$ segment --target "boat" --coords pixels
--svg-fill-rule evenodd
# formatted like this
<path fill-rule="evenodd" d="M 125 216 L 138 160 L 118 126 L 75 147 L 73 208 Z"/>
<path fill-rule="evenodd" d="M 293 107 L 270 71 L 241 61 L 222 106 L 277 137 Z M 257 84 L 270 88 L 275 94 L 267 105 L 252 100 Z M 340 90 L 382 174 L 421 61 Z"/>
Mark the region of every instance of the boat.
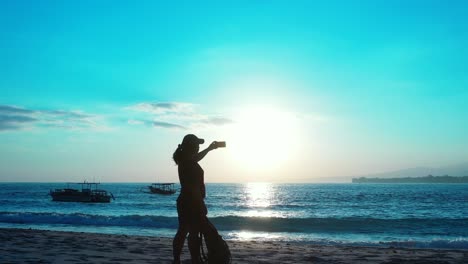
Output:
<path fill-rule="evenodd" d="M 52 201 L 69 202 L 99 203 L 110 203 L 111 198 L 115 200 L 113 194 L 104 190 L 97 188 L 100 183 L 86 182 L 80 183 L 67 183 L 67 188 L 60 189 L 50 190 L 50 194 L 52 197 Z M 81 185 L 81 190 L 79 189 L 70 188 L 70 185 Z"/>
<path fill-rule="evenodd" d="M 152 183 L 152 184 L 148 186 L 150 193 L 157 194 L 169 195 L 177 193 L 175 188 L 174 183 Z"/>

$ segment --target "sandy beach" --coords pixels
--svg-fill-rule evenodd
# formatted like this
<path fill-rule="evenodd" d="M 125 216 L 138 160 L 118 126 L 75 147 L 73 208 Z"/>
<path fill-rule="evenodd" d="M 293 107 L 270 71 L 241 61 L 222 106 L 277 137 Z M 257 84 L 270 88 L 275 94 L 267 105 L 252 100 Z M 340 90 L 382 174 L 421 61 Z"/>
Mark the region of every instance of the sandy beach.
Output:
<path fill-rule="evenodd" d="M 171 263 L 172 255 L 172 240 L 167 238 L 70 232 L 64 232 L 22 229 L 0 229 L 0 239 L 2 243 L 0 250 L 0 263 Z M 387 263 L 468 263 L 468 250 L 415 249 L 335 246 L 314 245 L 303 243 L 269 242 L 249 242 L 229 241 L 234 263 Z M 182 259 L 184 263 L 190 263 L 188 250 L 185 246 Z"/>

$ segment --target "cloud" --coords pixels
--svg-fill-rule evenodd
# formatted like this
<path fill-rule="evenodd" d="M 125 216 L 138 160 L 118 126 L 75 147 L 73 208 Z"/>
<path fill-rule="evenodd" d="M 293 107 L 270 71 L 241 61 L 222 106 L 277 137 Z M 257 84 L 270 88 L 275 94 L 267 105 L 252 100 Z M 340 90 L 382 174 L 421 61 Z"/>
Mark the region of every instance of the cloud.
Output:
<path fill-rule="evenodd" d="M 21 127 L 26 125 L 26 124 L 35 122 L 36 120 L 37 119 L 31 117 L 18 115 L 5 115 L 0 113 L 0 131 L 21 129 Z"/>
<path fill-rule="evenodd" d="M 146 123 L 145 121 L 130 119 L 129 121 L 128 119 L 128 124 L 133 125 L 142 125 Z"/>
<path fill-rule="evenodd" d="M 71 129 L 78 129 L 97 128 L 101 127 L 100 122 L 102 118 L 97 115 L 86 114 L 80 111 L 72 111 L 56 110 L 51 111 L 41 111 L 41 120 L 42 126 Z"/>
<path fill-rule="evenodd" d="M 143 102 L 129 107 L 127 108 L 131 110 L 159 115 L 162 114 L 183 114 L 185 115 L 194 113 L 195 104 L 176 102 Z"/>
<path fill-rule="evenodd" d="M 160 121 L 156 120 L 140 120 L 130 119 L 132 120 L 128 120 L 128 124 L 135 125 L 144 125 L 150 127 L 172 128 L 179 129 L 187 129 L 187 127 L 177 124 L 173 123 Z"/>
<path fill-rule="evenodd" d="M 128 123 L 132 125 L 138 125 L 145 124 L 148 126 L 167 128 L 190 129 L 194 127 L 202 125 L 205 126 L 220 126 L 229 124 L 234 122 L 231 119 L 220 116 L 210 116 L 199 112 L 195 104 L 179 102 L 143 102 L 124 108 L 136 112 L 137 118 L 128 120 Z"/>
<path fill-rule="evenodd" d="M 0 105 L 0 131 L 13 130 L 19 130 L 44 127 L 44 128 L 77 129 L 96 129 L 105 127 L 100 124 L 102 118 L 100 116 L 96 115 L 87 114 L 80 111 L 50 110 L 41 110 L 29 109 L 6 105 Z"/>
<path fill-rule="evenodd" d="M 16 130 L 24 128 L 37 121 L 36 117 L 30 116 L 35 113 L 34 111 L 14 106 L 0 105 L 0 131 L 12 130 Z"/>
<path fill-rule="evenodd" d="M 34 111 L 22 108 L 16 107 L 17 106 L 0 105 L 0 115 L 7 114 L 33 114 L 34 112 Z"/>
<path fill-rule="evenodd" d="M 185 127 L 180 125 L 164 122 L 158 121 L 154 121 L 152 122 L 153 126 L 158 127 L 167 128 L 171 128 L 188 129 Z"/>
<path fill-rule="evenodd" d="M 233 120 L 229 119 L 230 118 L 218 117 L 210 117 L 202 120 L 200 120 L 200 123 L 215 125 L 225 125 L 233 123 Z"/>

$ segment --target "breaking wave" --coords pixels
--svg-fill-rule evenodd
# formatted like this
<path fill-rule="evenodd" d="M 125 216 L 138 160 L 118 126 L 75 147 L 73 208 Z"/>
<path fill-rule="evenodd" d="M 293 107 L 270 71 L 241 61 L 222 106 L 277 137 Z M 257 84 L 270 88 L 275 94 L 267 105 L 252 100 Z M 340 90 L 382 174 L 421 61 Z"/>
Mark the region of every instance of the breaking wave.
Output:
<path fill-rule="evenodd" d="M 302 234 L 320 234 L 324 237 L 336 234 L 359 234 L 376 233 L 409 234 L 416 237 L 425 236 L 432 237 L 452 235 L 459 238 L 397 241 L 351 241 L 310 238 L 305 240 L 312 243 L 327 244 L 339 244 L 369 246 L 384 246 L 430 248 L 447 248 L 468 249 L 468 219 L 385 219 L 363 218 L 279 218 L 257 217 L 222 216 L 209 218 L 220 230 L 230 232 L 244 231 L 261 232 L 295 233 Z M 20 212 L 0 212 L 0 223 L 35 225 L 64 225 L 77 226 L 136 227 L 160 229 L 176 229 L 178 225 L 177 217 L 142 215 L 132 215 L 110 216 L 76 213 L 72 214 Z"/>
<path fill-rule="evenodd" d="M 221 230 L 242 230 L 272 232 L 291 232 L 312 233 L 319 232 L 323 233 L 342 232 L 376 232 L 409 233 L 418 234 L 419 230 L 424 230 L 424 234 L 437 235 L 448 235 L 455 234 L 464 236 L 468 236 L 468 218 L 458 219 L 440 218 L 442 219 L 422 219 L 418 218 L 398 219 L 386 219 L 364 218 L 353 217 L 351 218 L 287 218 L 265 217 L 222 216 L 209 218 Z M 59 224 L 82 225 L 109 226 L 126 226 L 160 228 L 177 228 L 178 222 L 176 217 L 144 215 L 132 215 L 110 216 L 77 213 L 69 214 L 54 213 L 12 212 L 0 212 L 0 222 L 22 224 Z"/>

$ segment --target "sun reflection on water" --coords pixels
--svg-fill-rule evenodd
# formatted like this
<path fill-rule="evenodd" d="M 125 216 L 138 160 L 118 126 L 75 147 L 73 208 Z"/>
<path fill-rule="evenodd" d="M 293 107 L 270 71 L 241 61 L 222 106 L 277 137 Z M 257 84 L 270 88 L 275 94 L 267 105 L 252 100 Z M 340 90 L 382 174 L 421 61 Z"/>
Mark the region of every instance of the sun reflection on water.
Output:
<path fill-rule="evenodd" d="M 247 211 L 246 216 L 253 217 L 273 217 L 272 211 L 267 209 L 272 205 L 272 200 L 274 196 L 274 189 L 271 183 L 266 183 L 256 182 L 254 183 L 247 183 L 245 186 L 245 194 L 246 204 L 250 209 Z"/>
<path fill-rule="evenodd" d="M 251 241 L 249 240 L 266 241 L 278 240 L 282 237 L 280 235 L 264 232 L 255 232 L 247 231 L 243 230 L 245 231 L 232 232 L 227 235 L 232 239 L 242 241 Z"/>

